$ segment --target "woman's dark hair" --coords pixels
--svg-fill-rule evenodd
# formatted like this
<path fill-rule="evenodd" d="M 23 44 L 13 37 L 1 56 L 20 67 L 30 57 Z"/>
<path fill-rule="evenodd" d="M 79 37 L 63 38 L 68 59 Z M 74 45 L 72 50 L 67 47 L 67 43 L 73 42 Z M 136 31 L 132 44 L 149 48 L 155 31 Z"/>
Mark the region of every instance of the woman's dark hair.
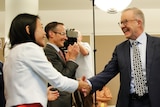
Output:
<path fill-rule="evenodd" d="M 37 18 L 38 20 L 39 16 L 25 13 L 21 14 L 20 14 L 15 17 L 12 22 L 11 25 L 9 32 L 9 36 L 11 47 L 12 49 L 14 45 L 18 44 L 33 41 L 31 42 L 35 42 L 35 38 L 34 33 L 35 33 Z M 29 33 L 30 33 L 29 35 L 26 31 L 26 26 L 29 26 Z"/>

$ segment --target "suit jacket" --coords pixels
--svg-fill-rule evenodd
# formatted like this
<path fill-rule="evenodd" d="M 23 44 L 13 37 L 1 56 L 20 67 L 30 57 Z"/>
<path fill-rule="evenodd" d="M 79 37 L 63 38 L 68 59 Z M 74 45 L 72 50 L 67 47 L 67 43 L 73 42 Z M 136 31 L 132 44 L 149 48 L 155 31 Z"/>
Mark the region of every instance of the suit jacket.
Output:
<path fill-rule="evenodd" d="M 3 64 L 4 63 L 0 62 L 0 105 L 1 107 L 5 107 L 5 101 L 4 90 L 4 86 L 3 73 Z"/>
<path fill-rule="evenodd" d="M 48 59 L 52 64 L 61 74 L 70 78 L 75 78 L 75 73 L 78 66 L 75 62 L 71 61 L 67 61 L 65 62 L 59 54 L 54 47 L 49 44 L 48 43 L 44 49 L 44 51 Z M 70 93 L 64 92 L 59 92 L 60 94 L 59 98 L 57 100 L 53 101 L 49 101 L 48 103 L 48 107 L 71 107 L 72 105 L 72 98 Z"/>
<path fill-rule="evenodd" d="M 103 71 L 96 76 L 88 80 L 91 82 L 92 86 L 92 92 L 94 92 L 98 89 L 100 89 L 114 77 L 119 73 L 120 73 L 120 87 L 117 102 L 116 107 L 130 107 L 128 106 L 129 102 L 130 87 L 131 77 L 131 71 L 130 44 L 129 40 L 127 40 L 122 43 L 116 46 L 111 59 L 107 65 L 105 67 Z M 160 93 L 160 50 L 160 38 L 156 37 L 151 37 L 151 36 L 147 34 L 146 56 L 146 74 L 148 89 L 149 92 L 148 92 L 152 107 L 156 107 L 159 105 Z"/>

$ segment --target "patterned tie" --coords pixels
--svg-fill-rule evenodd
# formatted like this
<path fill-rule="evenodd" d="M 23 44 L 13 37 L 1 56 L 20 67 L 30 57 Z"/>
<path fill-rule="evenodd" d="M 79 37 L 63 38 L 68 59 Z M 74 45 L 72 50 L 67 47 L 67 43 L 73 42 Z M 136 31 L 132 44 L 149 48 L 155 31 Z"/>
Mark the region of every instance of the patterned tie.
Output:
<path fill-rule="evenodd" d="M 145 93 L 146 81 L 142 71 L 142 64 L 141 60 L 140 53 L 139 49 L 137 45 L 138 45 L 138 41 L 134 41 L 133 43 L 132 41 L 133 53 L 133 69 L 134 75 L 135 89 L 135 93 L 139 95 L 139 96 L 143 96 Z"/>
<path fill-rule="evenodd" d="M 59 53 L 62 59 L 65 61 L 65 58 L 62 51 L 60 49 Z"/>

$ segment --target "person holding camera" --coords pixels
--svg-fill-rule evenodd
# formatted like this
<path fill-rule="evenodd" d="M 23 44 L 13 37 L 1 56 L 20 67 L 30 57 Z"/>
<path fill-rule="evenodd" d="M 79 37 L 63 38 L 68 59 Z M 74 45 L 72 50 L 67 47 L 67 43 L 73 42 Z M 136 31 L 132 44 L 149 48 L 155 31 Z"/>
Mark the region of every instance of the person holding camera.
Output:
<path fill-rule="evenodd" d="M 64 47 L 64 42 L 68 39 L 66 34 L 66 30 L 64 24 L 60 22 L 49 22 L 45 27 L 46 36 L 48 40 L 48 41 L 45 48 L 44 49 L 45 55 L 46 55 L 48 59 L 52 64 L 61 74 L 70 78 L 76 79 L 75 78 L 75 74 L 77 67 L 78 69 L 78 65 L 75 61 L 79 52 L 79 47 L 77 43 L 72 44 L 74 45 L 69 45 L 68 48 L 66 55 L 66 58 L 63 52 L 63 55 L 62 52 L 61 48 Z M 48 107 L 72 107 L 72 98 L 71 93 L 65 92 L 63 92 L 59 91 L 59 96 L 57 100 L 53 101 L 48 101 Z"/>
<path fill-rule="evenodd" d="M 90 78 L 90 77 L 94 76 L 93 64 L 92 55 L 92 51 L 90 46 L 89 43 L 81 41 L 83 40 L 83 37 L 80 31 L 76 30 L 74 31 L 78 33 L 77 39 L 77 43 L 79 47 L 80 51 L 76 59 L 76 62 L 79 66 L 76 71 L 75 77 L 77 78 L 75 79 L 78 79 L 85 75 L 86 78 Z"/>
<path fill-rule="evenodd" d="M 78 33 L 77 39 L 77 43 L 79 47 L 80 51 L 77 58 L 76 57 L 76 62 L 79 66 L 76 71 L 75 77 L 77 78 L 75 79 L 80 79 L 81 77 L 85 75 L 85 76 L 87 79 L 93 76 L 94 76 L 93 63 L 92 57 L 92 53 L 91 53 L 92 51 L 90 46 L 89 43 L 81 41 L 83 40 L 83 37 L 80 31 L 78 30 L 73 30 Z M 82 93 L 81 95 L 84 107 L 92 107 L 93 103 L 93 98 L 92 94 L 90 94 L 85 97 L 84 96 Z"/>

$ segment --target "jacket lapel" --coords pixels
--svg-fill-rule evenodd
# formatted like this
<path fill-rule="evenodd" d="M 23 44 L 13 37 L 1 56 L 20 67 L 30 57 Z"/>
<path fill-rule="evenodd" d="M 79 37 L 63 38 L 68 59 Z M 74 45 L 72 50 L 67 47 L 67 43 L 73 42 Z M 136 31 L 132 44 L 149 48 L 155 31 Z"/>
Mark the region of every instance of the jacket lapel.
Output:
<path fill-rule="evenodd" d="M 55 52 L 60 59 L 62 63 L 63 62 L 65 65 L 65 62 L 57 51 L 54 47 L 48 44 L 47 43 L 47 47 L 52 50 L 53 50 L 53 55 Z"/>
<path fill-rule="evenodd" d="M 153 60 L 151 59 L 153 59 L 154 47 L 154 42 L 152 38 L 152 37 L 147 34 L 147 39 L 146 52 L 146 75 L 147 79 L 148 79 L 150 71 L 151 64 Z"/>
<path fill-rule="evenodd" d="M 131 62 L 130 49 L 130 45 L 131 45 L 129 40 L 128 40 L 125 45 L 124 48 L 124 57 L 123 55 L 127 69 L 127 73 L 128 73 L 129 77 L 131 77 Z M 130 72 L 128 72 L 128 71 L 129 71 Z"/>

